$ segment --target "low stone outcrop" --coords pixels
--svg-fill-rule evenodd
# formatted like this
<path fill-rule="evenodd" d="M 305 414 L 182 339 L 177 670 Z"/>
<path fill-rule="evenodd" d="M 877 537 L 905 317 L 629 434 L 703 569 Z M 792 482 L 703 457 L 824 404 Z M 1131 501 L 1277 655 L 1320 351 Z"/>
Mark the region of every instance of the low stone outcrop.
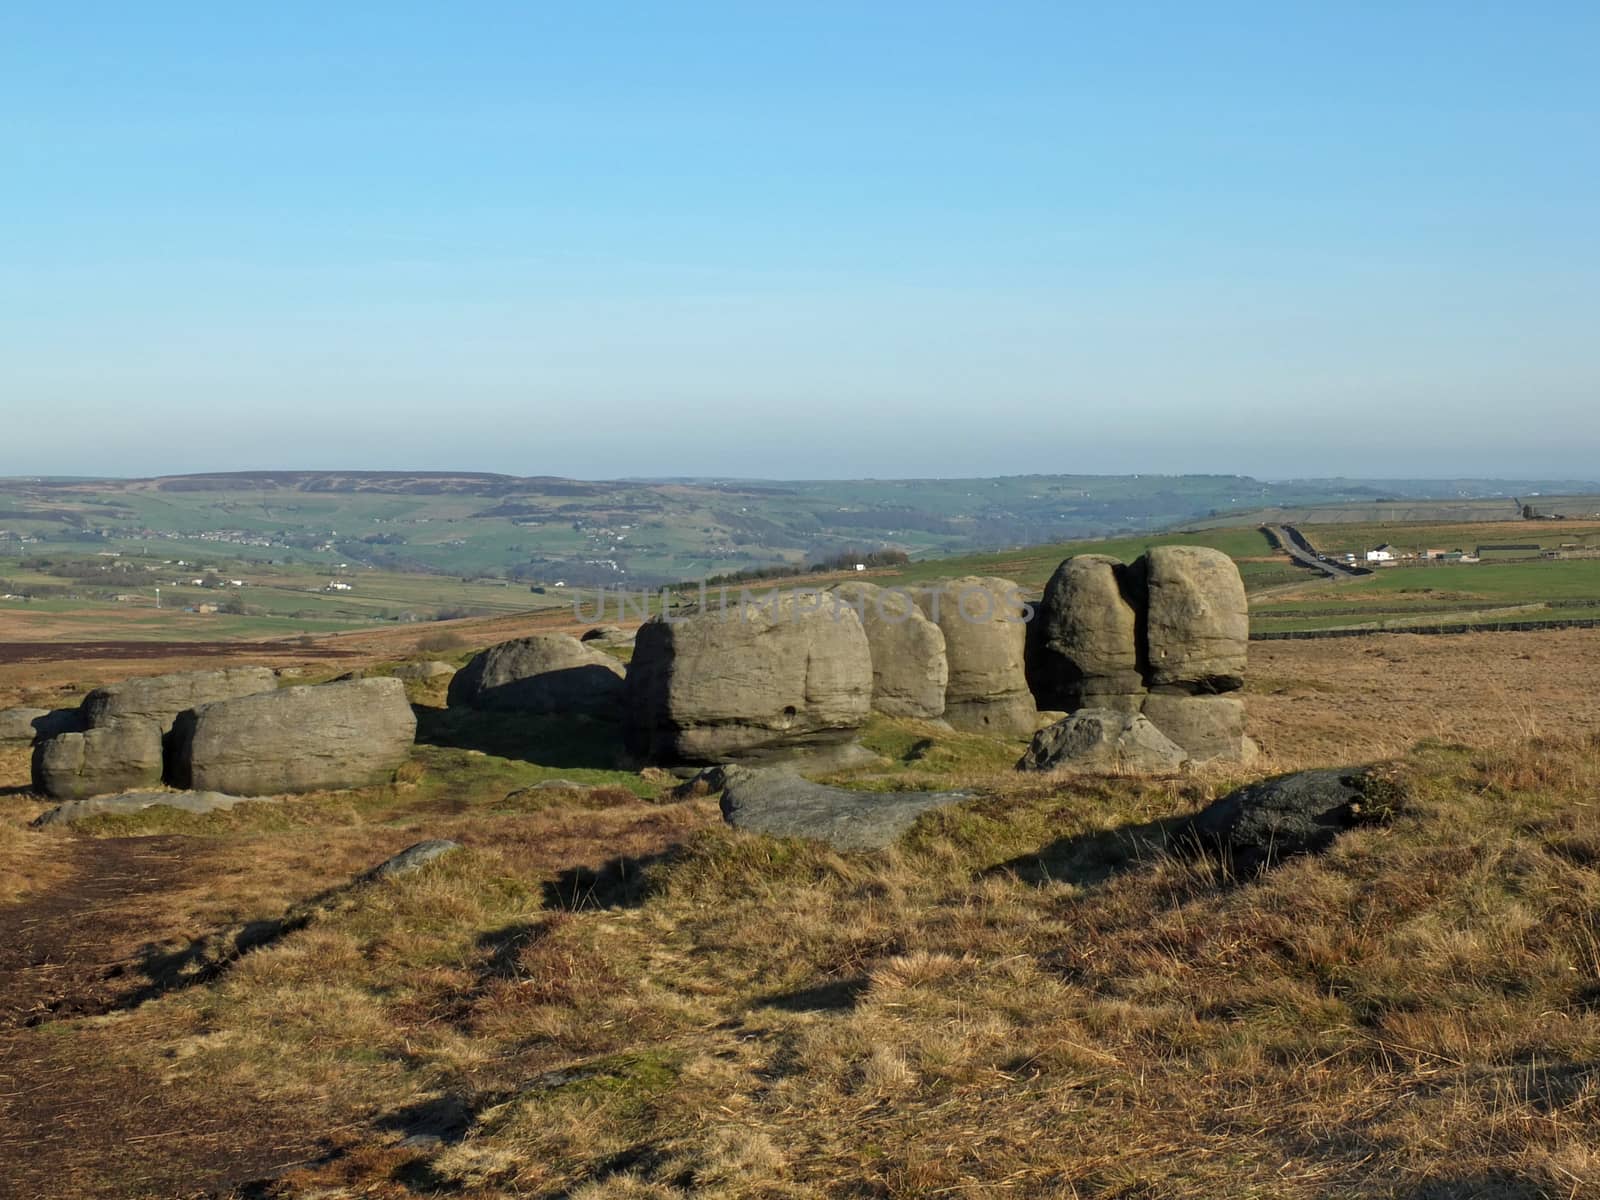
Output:
<path fill-rule="evenodd" d="M 873 669 L 867 637 L 856 614 L 808 596 L 784 595 L 768 603 L 692 612 L 666 619 L 655 617 L 640 628 L 627 672 L 625 734 L 629 751 L 645 762 L 669 763 L 758 762 L 831 753 L 849 745 L 870 711 Z"/>
<path fill-rule="evenodd" d="M 1027 684 L 1025 665 L 1027 630 L 1026 614 L 1017 585 L 1001 578 L 969 576 L 918 593 L 917 606 L 943 632 L 948 670 L 944 718 L 954 728 L 1003 736 L 1028 736 L 1035 729 L 1037 706 Z"/>
<path fill-rule="evenodd" d="M 133 792 L 69 801 L 48 810 L 33 821 L 35 826 L 71 823 L 99 815 L 135 813 L 154 807 L 166 807 L 185 812 L 200 814 L 231 809 L 246 798 L 211 792 L 181 791 L 156 791 Z"/>
<path fill-rule="evenodd" d="M 1403 789 L 1391 779 L 1370 769 L 1321 769 L 1294 773 L 1243 787 L 1216 801 L 1190 821 L 1189 831 L 1202 847 L 1220 852 L 1240 874 L 1254 873 L 1288 856 L 1325 851 L 1342 832 L 1358 825 L 1386 821 L 1403 802 Z"/>
<path fill-rule="evenodd" d="M 840 851 L 867 851 L 885 848 L 905 833 L 922 813 L 971 798 L 967 792 L 868 793 L 820 785 L 781 771 L 729 768 L 722 792 L 721 806 L 725 821 L 736 828 L 777 837 L 797 837 L 823 842 Z"/>
<path fill-rule="evenodd" d="M 833 589 L 839 603 L 852 607 L 861 621 L 869 644 L 873 675 L 872 708 L 888 716 L 936 720 L 944 713 L 949 672 L 943 631 L 918 608 L 909 590 L 885 589 L 866 582 L 848 582 Z"/>
<path fill-rule="evenodd" d="M 210 704 L 183 715 L 174 730 L 170 772 L 178 787 L 253 796 L 360 787 L 386 781 L 409 754 L 416 723 L 401 681 L 388 677 L 299 687 Z"/>
<path fill-rule="evenodd" d="M 451 839 L 429 839 L 409 846 L 356 878 L 351 886 L 403 877 L 414 873 L 430 863 L 462 849 L 462 844 Z"/>
<path fill-rule="evenodd" d="M 1019 770 L 1154 774 L 1180 771 L 1189 757 L 1185 751 L 1142 714 L 1128 714 L 1105 709 L 1084 709 L 1035 734 L 1029 747 L 1017 765 Z"/>
<path fill-rule="evenodd" d="M 505 642 L 480 653 L 453 676 L 448 691 L 448 704 L 495 711 L 512 711 L 546 715 L 583 715 L 614 718 L 620 714 L 626 669 L 616 659 L 566 634 L 546 634 Z"/>

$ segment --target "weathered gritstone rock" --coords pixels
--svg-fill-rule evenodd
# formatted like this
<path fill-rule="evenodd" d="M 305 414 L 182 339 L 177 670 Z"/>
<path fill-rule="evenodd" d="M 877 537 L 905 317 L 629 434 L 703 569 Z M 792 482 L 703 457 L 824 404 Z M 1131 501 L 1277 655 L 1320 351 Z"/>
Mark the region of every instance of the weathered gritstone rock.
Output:
<path fill-rule="evenodd" d="M 387 677 L 320 685 L 303 686 L 206 705 L 183 717 L 173 732 L 172 781 L 180 787 L 252 796 L 360 787 L 386 781 L 409 754 L 415 732 L 415 720 L 401 681 Z"/>
<path fill-rule="evenodd" d="M 552 715 L 578 714 L 613 718 L 619 715 L 623 694 L 625 670 L 616 659 L 566 634 L 544 634 L 502 643 L 476 655 L 450 682 L 448 704 L 497 711 L 513 711 Z"/>
<path fill-rule="evenodd" d="M 1145 687 L 1140 664 L 1139 627 L 1143 598 L 1142 571 L 1105 555 L 1079 555 L 1062 561 L 1048 582 L 1037 612 L 1029 627 L 1028 680 L 1041 706 L 1072 711 L 1087 707 L 1107 707 L 1137 713 Z"/>
<path fill-rule="evenodd" d="M 869 714 L 872 689 L 872 664 L 866 635 L 854 612 L 834 607 L 828 598 L 785 595 L 769 603 L 650 620 L 641 627 L 627 674 L 626 737 L 629 750 L 644 761 L 671 763 L 753 762 L 836 753 L 850 742 Z"/>
<path fill-rule="evenodd" d="M 1243 787 L 1216 801 L 1189 822 L 1190 833 L 1204 846 L 1220 851 L 1241 874 L 1256 872 L 1287 856 L 1325 851 L 1341 832 L 1360 824 L 1385 821 L 1405 798 L 1399 785 L 1368 768 L 1350 770 L 1326 769 L 1299 772 Z"/>
<path fill-rule="evenodd" d="M 873 675 L 872 708 L 889 716 L 925 719 L 936 719 L 944 713 L 949 672 L 943 631 L 923 614 L 908 591 L 882 588 L 866 582 L 848 582 L 833 589 L 840 603 L 849 605 L 861 620 L 869 643 Z"/>
<path fill-rule="evenodd" d="M 166 807 L 197 814 L 230 809 L 247 798 L 212 792 L 179 791 L 139 791 L 115 795 L 69 801 L 47 811 L 33 821 L 35 826 L 71 823 L 104 814 L 121 814 L 139 812 L 152 807 Z"/>
<path fill-rule="evenodd" d="M 1146 622 L 1146 654 L 1149 685 L 1153 687 L 1178 687 L 1198 694 L 1237 690 L 1244 685 L 1249 635 L 1247 598 L 1238 568 L 1226 554 L 1212 548 L 1193 546 L 1158 546 L 1147 552 L 1145 576 L 1148 599 Z"/>
<path fill-rule="evenodd" d="M 1206 696 L 1153 692 L 1145 700 L 1144 715 L 1160 730 L 1185 750 L 1194 762 L 1217 761 L 1247 762 L 1253 755 L 1254 745 L 1245 736 L 1246 711 L 1243 701 L 1229 696 Z"/>
<path fill-rule="evenodd" d="M 1083 710 L 1035 734 L 1029 748 L 1017 764 L 1018 770 L 1112 773 L 1164 774 L 1181 770 L 1188 757 L 1184 750 L 1142 715 L 1121 713 L 1109 710 Z"/>
<path fill-rule="evenodd" d="M 1018 585 L 1000 578 L 969 576 L 918 593 L 918 606 L 944 633 L 948 674 L 944 718 L 953 728 L 1002 736 L 1027 736 L 1035 729 L 1037 708 L 1026 681 L 1025 658 L 1027 628 Z"/>
<path fill-rule="evenodd" d="M 725 821 L 736 828 L 777 837 L 797 837 L 823 842 L 840 851 L 868 851 L 885 848 L 903 835 L 924 812 L 972 798 L 968 792 L 867 793 L 819 785 L 783 771 L 734 768 L 728 770 L 720 802 Z"/>

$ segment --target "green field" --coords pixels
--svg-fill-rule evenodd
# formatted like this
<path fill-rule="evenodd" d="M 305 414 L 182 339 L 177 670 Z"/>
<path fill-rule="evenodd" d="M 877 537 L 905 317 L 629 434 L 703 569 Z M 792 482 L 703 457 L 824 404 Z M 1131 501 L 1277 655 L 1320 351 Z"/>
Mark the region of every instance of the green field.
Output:
<path fill-rule="evenodd" d="M 898 548 L 918 559 L 1095 537 L 1123 538 L 1153 530 L 1231 523 L 1248 532 L 1259 520 L 1238 515 L 1351 500 L 1372 493 L 1374 486 L 1346 480 L 1271 483 L 1230 475 L 1038 475 L 967 479 L 772 481 L 716 479 L 591 481 L 464 474 L 267 472 L 129 480 L 67 481 L 0 478 L 0 552 L 20 557 L 114 552 L 152 558 L 300 564 L 326 571 L 339 562 L 376 569 L 580 584 L 647 584 L 823 561 L 834 554 Z M 1431 480 L 1383 483 L 1395 494 L 1425 497 Z M 1452 488 L 1491 492 L 1507 485 L 1453 481 Z M 1507 500 L 1465 502 L 1505 514 Z"/>
<path fill-rule="evenodd" d="M 1556 619 L 1600 617 L 1600 560 L 1539 561 L 1402 567 L 1381 570 L 1362 579 L 1298 589 L 1289 597 L 1269 597 L 1257 603 L 1252 612 L 1252 629 L 1261 632 L 1360 627 L 1401 628 L 1411 624 L 1510 623 Z"/>

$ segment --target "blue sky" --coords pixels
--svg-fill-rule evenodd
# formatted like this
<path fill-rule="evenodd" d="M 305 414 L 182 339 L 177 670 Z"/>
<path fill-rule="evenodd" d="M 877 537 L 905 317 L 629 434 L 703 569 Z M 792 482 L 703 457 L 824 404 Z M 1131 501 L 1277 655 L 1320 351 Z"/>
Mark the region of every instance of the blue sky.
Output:
<path fill-rule="evenodd" d="M 451 468 L 581 476 L 703 474 L 790 477 L 1157 471 L 1394 475 L 1600 476 L 1600 9 L 1590 4 L 522 4 L 348 3 L 338 5 L 10 4 L 0 8 L 0 473 L 147 473 L 266 467 Z"/>

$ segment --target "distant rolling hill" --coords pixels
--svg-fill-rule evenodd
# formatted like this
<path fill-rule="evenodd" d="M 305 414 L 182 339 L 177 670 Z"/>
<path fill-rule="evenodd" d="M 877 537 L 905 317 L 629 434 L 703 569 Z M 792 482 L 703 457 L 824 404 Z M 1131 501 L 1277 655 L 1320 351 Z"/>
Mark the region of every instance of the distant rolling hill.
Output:
<path fill-rule="evenodd" d="M 1040 475 L 966 479 L 774 481 L 712 478 L 595 481 L 471 472 L 349 471 L 210 472 L 140 479 L 0 479 L 0 555 L 16 557 L 115 552 L 359 565 L 463 575 L 491 574 L 531 582 L 646 584 L 814 561 L 849 550 L 901 549 L 919 558 L 1101 536 L 1122 536 L 1184 525 L 1254 523 L 1264 513 L 1301 513 L 1313 506 L 1346 504 L 1363 514 L 1386 502 L 1444 498 L 1452 503 L 1480 500 L 1508 508 L 1525 493 L 1600 491 L 1600 485 L 1562 481 L 1329 480 L 1266 482 L 1237 475 Z"/>

